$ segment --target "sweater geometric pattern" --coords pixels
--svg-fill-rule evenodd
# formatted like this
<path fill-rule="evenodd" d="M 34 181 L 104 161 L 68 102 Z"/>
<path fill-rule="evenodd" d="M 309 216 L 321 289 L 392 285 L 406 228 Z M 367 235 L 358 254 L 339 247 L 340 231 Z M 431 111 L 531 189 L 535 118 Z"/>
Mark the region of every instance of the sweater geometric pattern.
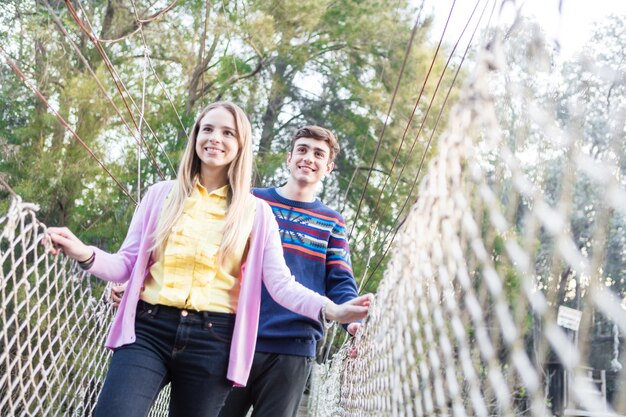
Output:
<path fill-rule="evenodd" d="M 325 205 L 318 199 L 312 202 L 302 202 L 283 198 L 275 188 L 258 189 L 253 189 L 254 194 L 269 204 L 278 223 L 285 260 L 296 280 L 310 289 L 328 297 L 338 305 L 358 296 L 352 271 L 345 222 L 340 214 Z M 276 304 L 267 291 L 263 288 L 257 343 L 257 351 L 261 352 L 305 356 L 315 356 L 316 342 L 324 335 L 321 323 L 291 312 Z"/>
<path fill-rule="evenodd" d="M 330 265 L 352 271 L 351 266 L 348 247 L 346 240 L 346 229 L 345 224 L 340 216 L 326 215 L 314 211 L 296 207 L 292 207 L 270 200 L 266 200 L 270 205 L 279 225 L 284 251 L 297 254 L 313 261 L 326 262 Z M 329 241 L 333 241 L 333 246 L 329 247 Z"/>

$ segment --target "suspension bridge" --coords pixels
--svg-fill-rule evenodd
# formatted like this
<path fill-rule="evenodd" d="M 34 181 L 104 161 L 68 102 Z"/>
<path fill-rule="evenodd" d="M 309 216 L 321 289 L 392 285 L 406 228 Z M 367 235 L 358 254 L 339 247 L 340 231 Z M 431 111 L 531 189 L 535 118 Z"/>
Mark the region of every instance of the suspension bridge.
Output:
<path fill-rule="evenodd" d="M 450 114 L 446 130 L 437 138 L 437 149 L 419 181 L 418 196 L 389 249 L 390 259 L 363 330 L 314 369 L 306 406 L 309 417 L 341 416 L 618 416 L 626 414 L 626 383 L 622 335 L 626 333 L 626 302 L 616 283 L 624 281 L 625 246 L 612 247 L 615 235 L 623 246 L 626 211 L 626 181 L 623 176 L 624 106 L 606 116 L 617 126 L 610 140 L 611 152 L 590 154 L 578 118 L 561 125 L 551 104 L 539 99 L 528 86 L 511 82 L 505 88 L 519 100 L 540 140 L 551 140 L 551 151 L 529 160 L 527 153 L 534 145 L 518 146 L 525 140 L 508 131 L 492 83 L 512 69 L 507 58 L 507 39 L 495 30 L 480 51 L 474 68 Z M 0 416 L 90 416 L 103 380 L 110 355 L 103 343 L 113 312 L 106 293 L 99 290 L 92 279 L 64 257 L 51 257 L 41 242 L 47 227 L 37 219 L 37 207 L 15 195 L 7 212 L 0 219 L 0 308 Z M 544 163 L 554 164 L 560 192 L 553 194 L 527 169 L 544 157 Z M 593 206 L 593 213 L 577 219 L 577 189 L 583 184 L 589 191 L 584 206 Z M 165 388 L 149 415 L 166 416 L 168 392 Z M 621 276 L 608 276 L 605 267 L 610 256 L 621 258 Z M 585 225 L 587 245 L 573 231 L 574 220 Z M 331 346 L 338 329 L 328 329 L 324 346 Z M 598 339 L 611 347 L 601 349 Z M 357 357 L 347 354 L 355 346 Z"/>

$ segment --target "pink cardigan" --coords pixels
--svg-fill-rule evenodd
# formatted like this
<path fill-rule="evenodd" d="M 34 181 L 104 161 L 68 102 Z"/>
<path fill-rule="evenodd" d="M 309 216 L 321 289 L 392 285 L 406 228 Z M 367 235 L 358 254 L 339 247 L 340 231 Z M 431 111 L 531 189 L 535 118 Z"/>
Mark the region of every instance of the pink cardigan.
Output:
<path fill-rule="evenodd" d="M 247 257 L 241 268 L 240 293 L 231 348 L 227 378 L 234 382 L 234 386 L 245 386 L 249 375 L 255 349 L 261 294 L 261 281 L 265 284 L 272 297 L 280 304 L 289 309 L 317 321 L 322 305 L 327 301 L 326 297 L 308 289 L 296 282 L 285 263 L 277 223 L 268 204 L 257 198 L 257 208 L 250 239 L 250 245 Z M 164 181 L 150 187 L 134 214 L 125 239 L 118 253 L 111 254 L 94 247 L 95 261 L 89 272 L 104 280 L 118 282 L 130 280 L 109 333 L 106 346 L 112 348 L 135 342 L 134 328 L 136 308 L 145 278 L 153 262 L 149 250 L 153 243 L 153 238 L 163 203 L 175 181 Z"/>

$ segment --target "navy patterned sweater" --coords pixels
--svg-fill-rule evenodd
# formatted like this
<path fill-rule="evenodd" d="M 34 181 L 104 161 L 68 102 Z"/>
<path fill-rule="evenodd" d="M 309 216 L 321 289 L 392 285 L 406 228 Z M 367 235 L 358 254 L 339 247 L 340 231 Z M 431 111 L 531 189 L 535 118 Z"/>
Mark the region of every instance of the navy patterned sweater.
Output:
<path fill-rule="evenodd" d="M 286 262 L 297 281 L 309 288 L 330 298 L 333 302 L 340 304 L 357 296 L 357 290 L 352 271 L 345 222 L 340 214 L 326 206 L 318 198 L 313 202 L 301 202 L 287 199 L 280 196 L 275 188 L 254 188 L 253 194 L 268 202 L 272 209 L 278 223 Z M 275 303 L 264 286 L 262 292 L 261 308 L 256 350 L 265 353 L 276 353 L 303 356 L 316 356 L 316 342 L 323 336 L 321 323 L 292 312 Z"/>

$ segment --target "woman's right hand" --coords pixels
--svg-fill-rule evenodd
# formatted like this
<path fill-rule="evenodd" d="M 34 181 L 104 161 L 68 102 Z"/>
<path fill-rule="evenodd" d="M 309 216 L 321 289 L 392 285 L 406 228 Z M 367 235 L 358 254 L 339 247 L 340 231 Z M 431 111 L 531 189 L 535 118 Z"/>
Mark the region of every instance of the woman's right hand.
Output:
<path fill-rule="evenodd" d="M 340 323 L 351 323 L 365 318 L 368 312 L 370 304 L 373 300 L 373 294 L 365 294 L 342 304 L 338 305 L 329 300 L 326 306 L 325 316 L 327 320 L 336 321 Z"/>
<path fill-rule="evenodd" d="M 91 257 L 93 253 L 93 249 L 86 245 L 79 239 L 66 227 L 49 227 L 47 230 L 47 240 L 51 242 L 52 246 L 51 253 L 55 255 L 62 251 L 69 257 L 77 261 L 85 261 Z"/>

